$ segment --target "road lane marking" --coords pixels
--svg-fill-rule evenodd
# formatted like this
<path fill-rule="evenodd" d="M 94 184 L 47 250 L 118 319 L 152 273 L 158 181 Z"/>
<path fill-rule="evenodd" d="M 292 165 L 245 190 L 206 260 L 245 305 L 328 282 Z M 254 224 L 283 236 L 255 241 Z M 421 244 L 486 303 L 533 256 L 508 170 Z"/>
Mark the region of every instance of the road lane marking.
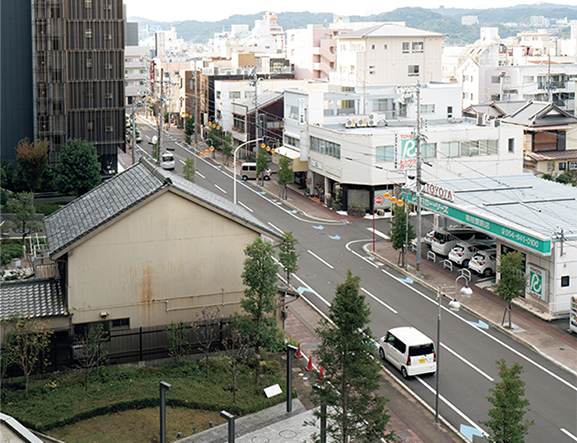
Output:
<path fill-rule="evenodd" d="M 572 384 L 522 353 L 513 348 L 484 330 L 470 324 L 469 321 L 454 312 L 443 306 L 442 308 L 449 314 L 454 316 L 478 332 L 484 335 L 525 360 L 563 384 L 575 391 L 577 391 L 577 386 L 572 385 Z M 395 276 L 383 269 L 382 272 L 398 281 L 400 283 L 435 305 L 438 305 L 437 301 L 429 297 L 410 285 L 396 278 Z M 569 368 L 564 368 L 569 372 L 573 374 L 574 372 Z"/>
<path fill-rule="evenodd" d="M 252 213 L 253 212 L 254 212 L 253 210 L 243 203 L 239 201 L 238 202 L 239 204 Z"/>
<path fill-rule="evenodd" d="M 195 174 L 199 175 L 201 178 L 206 179 L 206 178 L 203 174 L 198 171 L 195 171 Z"/>
<path fill-rule="evenodd" d="M 272 223 L 268 222 L 269 225 L 282 234 L 284 234 L 284 231 L 283 231 L 274 225 Z"/>
<path fill-rule="evenodd" d="M 214 185 L 215 187 L 224 193 L 227 194 L 227 191 L 220 187 L 219 185 L 215 184 Z"/>
<path fill-rule="evenodd" d="M 394 309 L 385 303 L 367 290 L 366 289 L 361 287 L 361 290 L 371 297 L 376 301 L 381 304 L 388 309 L 394 313 L 394 314 L 398 314 L 398 312 Z"/>
<path fill-rule="evenodd" d="M 480 369 L 451 349 L 441 342 L 441 347 L 448 351 L 450 353 L 457 358 L 487 379 L 493 383 L 494 379 Z"/>
<path fill-rule="evenodd" d="M 457 408 L 450 402 L 439 393 L 439 398 L 456 413 L 474 428 L 486 435 L 485 431 L 481 428 L 472 420 Z M 435 395 L 435 390 L 421 379 L 421 377 L 417 376 L 415 378 L 427 389 Z"/>
<path fill-rule="evenodd" d="M 568 436 L 575 441 L 577 441 L 577 437 L 568 432 L 566 429 L 562 428 L 560 428 L 561 432 L 562 432 Z"/>
<path fill-rule="evenodd" d="M 381 237 L 387 240 L 391 239 L 390 238 L 389 236 L 377 230 L 370 227 L 366 229 Z"/>
<path fill-rule="evenodd" d="M 372 240 L 355 240 L 350 242 L 345 245 L 347 250 L 357 256 L 361 259 L 373 266 L 373 267 L 377 268 L 380 266 L 373 262 L 368 258 L 361 255 L 355 251 L 352 250 L 349 246 L 350 244 L 358 242 L 368 242 Z"/>
<path fill-rule="evenodd" d="M 330 304 L 328 301 L 315 291 L 307 284 L 300 278 L 295 274 L 292 276 L 300 282 L 311 292 L 315 295 L 324 303 L 328 306 L 330 306 Z"/>
<path fill-rule="evenodd" d="M 334 269 L 334 267 L 330 264 L 321 258 L 313 252 L 311 250 L 307 250 L 307 252 L 308 252 L 320 261 L 327 266 L 332 269 Z"/>

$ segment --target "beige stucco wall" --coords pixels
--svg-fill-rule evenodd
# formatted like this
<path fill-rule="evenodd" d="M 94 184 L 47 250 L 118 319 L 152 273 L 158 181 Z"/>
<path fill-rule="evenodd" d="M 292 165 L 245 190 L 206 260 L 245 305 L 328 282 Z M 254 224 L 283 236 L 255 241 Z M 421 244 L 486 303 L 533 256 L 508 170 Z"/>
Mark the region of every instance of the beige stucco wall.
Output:
<path fill-rule="evenodd" d="M 108 319 L 130 318 L 129 328 L 168 324 L 172 321 L 193 321 L 201 306 L 215 304 L 222 305 L 224 317 L 239 310 L 239 301 L 244 289 L 241 277 L 245 257 L 243 248 L 257 237 L 258 233 L 192 202 L 169 190 L 153 199 L 76 247 L 68 257 L 68 293 L 70 310 L 74 324 L 101 320 L 100 312 L 108 312 Z"/>

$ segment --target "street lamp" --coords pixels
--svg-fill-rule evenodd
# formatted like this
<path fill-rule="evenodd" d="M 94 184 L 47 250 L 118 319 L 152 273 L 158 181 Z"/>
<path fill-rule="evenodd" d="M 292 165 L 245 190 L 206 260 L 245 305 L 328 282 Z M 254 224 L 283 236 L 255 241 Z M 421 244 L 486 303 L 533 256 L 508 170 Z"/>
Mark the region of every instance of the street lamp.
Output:
<path fill-rule="evenodd" d="M 228 443 L 234 443 L 235 441 L 235 420 L 234 416 L 230 413 L 224 410 L 220 410 L 220 416 L 228 421 Z"/>
<path fill-rule="evenodd" d="M 236 159 L 237 151 L 242 147 L 250 143 L 256 142 L 260 140 L 262 140 L 262 138 L 256 138 L 258 139 L 251 140 L 243 143 L 236 148 L 235 149 L 233 153 L 234 172 L 233 179 L 233 201 L 235 205 L 237 204 L 236 181 L 236 167 L 237 169 Z"/>
<path fill-rule="evenodd" d="M 288 344 L 287 347 L 287 379 L 287 403 L 286 405 L 287 409 L 287 413 L 292 412 L 292 358 L 298 350 L 298 348 L 292 345 Z"/>
<path fill-rule="evenodd" d="M 166 443 L 166 416 L 165 395 L 166 391 L 172 389 L 172 385 L 166 382 L 162 381 L 160 383 L 160 443 Z"/>
<path fill-rule="evenodd" d="M 441 324 L 441 287 L 439 287 L 437 292 L 438 308 L 437 337 L 436 351 L 437 361 L 437 366 L 435 376 L 436 385 L 435 406 L 435 419 L 436 423 L 440 422 L 438 418 L 439 414 L 439 389 L 440 367 L 440 346 Z M 468 279 L 464 275 L 460 275 L 455 280 L 455 287 L 454 298 L 449 303 L 449 309 L 454 312 L 458 312 L 460 308 L 460 303 L 457 299 L 457 281 L 462 278 L 465 280 L 465 286 L 461 289 L 460 293 L 463 298 L 470 298 L 472 294 L 472 290 L 468 285 Z"/>

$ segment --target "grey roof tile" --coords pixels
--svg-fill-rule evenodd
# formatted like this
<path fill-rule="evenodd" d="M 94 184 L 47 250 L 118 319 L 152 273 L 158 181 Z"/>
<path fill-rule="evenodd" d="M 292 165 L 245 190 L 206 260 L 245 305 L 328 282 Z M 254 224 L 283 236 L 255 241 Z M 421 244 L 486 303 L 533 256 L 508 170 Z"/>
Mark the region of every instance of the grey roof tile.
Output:
<path fill-rule="evenodd" d="M 91 232 L 109 222 L 123 213 L 166 187 L 171 186 L 211 206 L 251 225 L 259 231 L 263 231 L 269 236 L 275 239 L 281 239 L 278 234 L 239 205 L 235 205 L 230 201 L 211 192 L 173 173 L 154 166 L 143 159 L 139 163 L 105 182 L 44 219 L 50 255 L 53 257 L 61 251 Z"/>
<path fill-rule="evenodd" d="M 0 283 L 0 318 L 3 319 L 12 315 L 42 317 L 68 315 L 65 307 L 62 283 L 60 278 L 50 278 L 48 279 L 39 279 L 19 280 Z"/>

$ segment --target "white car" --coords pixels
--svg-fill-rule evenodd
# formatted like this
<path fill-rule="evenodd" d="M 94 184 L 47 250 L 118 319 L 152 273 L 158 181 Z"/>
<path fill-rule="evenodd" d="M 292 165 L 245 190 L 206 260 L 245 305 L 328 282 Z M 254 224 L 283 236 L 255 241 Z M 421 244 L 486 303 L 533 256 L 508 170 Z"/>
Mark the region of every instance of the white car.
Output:
<path fill-rule="evenodd" d="M 405 378 L 416 375 L 436 372 L 436 358 L 435 347 L 433 341 L 416 329 L 412 327 L 398 327 L 389 330 L 384 336 L 379 339 L 379 354 L 382 359 L 386 359 L 394 366 L 401 371 L 401 375 Z"/>
<path fill-rule="evenodd" d="M 168 170 L 174 170 L 175 166 L 175 160 L 173 155 L 169 153 L 165 153 L 161 155 L 161 159 L 160 164 L 163 169 Z"/>
<path fill-rule="evenodd" d="M 487 244 L 485 243 L 472 242 L 470 243 L 463 242 L 459 242 L 449 253 L 448 258 L 455 263 L 464 267 L 468 267 L 471 258 L 479 251 L 481 251 L 494 248 L 496 244 L 492 243 Z"/>
<path fill-rule="evenodd" d="M 470 261 L 468 267 L 475 272 L 479 274 L 483 275 L 487 277 L 495 273 L 496 267 L 496 249 L 488 249 L 490 250 L 481 251 L 475 254 Z"/>

